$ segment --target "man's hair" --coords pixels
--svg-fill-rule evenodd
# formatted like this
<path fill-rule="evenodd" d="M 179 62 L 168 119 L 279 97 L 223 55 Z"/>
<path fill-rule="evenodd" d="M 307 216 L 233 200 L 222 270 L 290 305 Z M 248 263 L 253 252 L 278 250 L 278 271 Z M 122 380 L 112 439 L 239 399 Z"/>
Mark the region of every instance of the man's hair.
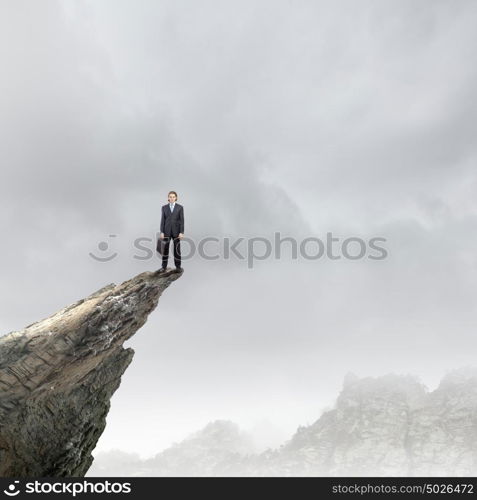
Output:
<path fill-rule="evenodd" d="M 175 198 L 178 198 L 177 193 L 175 191 L 171 191 L 168 193 L 168 197 L 170 194 L 173 194 L 177 197 Z"/>

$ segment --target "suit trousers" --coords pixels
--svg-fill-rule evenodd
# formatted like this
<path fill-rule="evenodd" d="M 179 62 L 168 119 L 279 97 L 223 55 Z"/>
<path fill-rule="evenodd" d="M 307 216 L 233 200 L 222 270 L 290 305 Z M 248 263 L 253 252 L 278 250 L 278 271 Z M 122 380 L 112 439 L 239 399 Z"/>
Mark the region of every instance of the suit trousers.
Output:
<path fill-rule="evenodd" d="M 169 255 L 169 248 L 171 240 L 173 238 L 173 243 L 174 263 L 177 268 L 181 266 L 180 237 L 164 236 L 164 249 L 162 259 L 162 267 L 165 268 L 167 267 Z"/>

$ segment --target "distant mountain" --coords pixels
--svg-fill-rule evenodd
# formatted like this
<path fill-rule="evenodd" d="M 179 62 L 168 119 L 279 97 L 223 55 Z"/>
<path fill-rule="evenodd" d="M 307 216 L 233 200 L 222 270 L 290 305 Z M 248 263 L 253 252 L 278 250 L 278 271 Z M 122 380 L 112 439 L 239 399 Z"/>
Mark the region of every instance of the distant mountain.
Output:
<path fill-rule="evenodd" d="M 342 390 L 333 409 L 324 413 L 316 422 L 308 426 L 300 426 L 292 438 L 277 449 L 268 449 L 261 453 L 254 453 L 250 437 L 242 434 L 233 422 L 216 421 L 197 433 L 148 460 L 129 460 L 129 475 L 123 472 L 128 469 L 124 463 L 119 467 L 109 460 L 106 454 L 98 454 L 88 475 L 205 476 L 477 476 L 477 368 L 463 368 L 447 374 L 432 393 L 414 376 L 390 374 L 375 378 L 359 378 L 352 374 L 346 375 Z"/>
<path fill-rule="evenodd" d="M 88 472 L 87 476 L 197 476 L 209 476 L 220 475 L 228 463 L 234 464 L 242 457 L 254 454 L 256 450 L 249 435 L 240 431 L 238 425 L 232 422 L 223 420 L 218 420 L 208 424 L 201 430 L 192 434 L 180 443 L 176 443 L 152 458 L 145 460 L 140 460 L 137 455 L 115 452 L 99 452 L 92 466 Z"/>

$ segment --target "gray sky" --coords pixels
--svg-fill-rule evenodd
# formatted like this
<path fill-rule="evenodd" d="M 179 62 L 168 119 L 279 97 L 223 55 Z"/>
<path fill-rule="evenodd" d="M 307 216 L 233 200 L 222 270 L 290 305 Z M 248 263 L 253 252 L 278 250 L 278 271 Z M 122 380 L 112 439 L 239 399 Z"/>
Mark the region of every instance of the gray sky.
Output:
<path fill-rule="evenodd" d="M 477 4 L 473 1 L 291 1 L 0 0 L 0 150 L 2 170 L 0 219 L 5 237 L 0 252 L 1 332 L 15 331 L 104 286 L 161 266 L 157 257 L 144 261 L 134 259 L 132 243 L 136 237 L 155 237 L 168 190 L 175 189 L 185 209 L 185 234 L 191 238 L 268 236 L 277 231 L 299 240 L 308 237 L 386 237 L 387 260 L 267 259 L 250 268 L 239 259 L 207 261 L 197 257 L 184 261 L 185 275 L 166 292 L 145 326 L 128 343 L 137 353 L 113 399 L 107 427 L 96 450 L 119 448 L 149 456 L 217 418 L 232 419 L 245 428 L 273 426 L 277 437 L 290 435 L 299 424 L 311 423 L 335 400 L 347 371 L 363 376 L 393 372 L 418 374 L 431 390 L 447 370 L 474 362 L 477 288 L 477 144 L 475 140 L 477 109 Z M 107 239 L 118 256 L 108 263 L 97 262 L 88 255 Z"/>

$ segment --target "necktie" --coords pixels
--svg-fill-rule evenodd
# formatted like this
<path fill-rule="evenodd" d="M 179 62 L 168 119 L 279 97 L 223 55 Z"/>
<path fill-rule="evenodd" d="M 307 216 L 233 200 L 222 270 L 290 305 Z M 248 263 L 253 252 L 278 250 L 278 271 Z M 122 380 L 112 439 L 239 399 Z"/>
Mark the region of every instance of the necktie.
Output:
<path fill-rule="evenodd" d="M 170 204 L 170 209 L 172 213 L 173 211 L 173 204 Z"/>

